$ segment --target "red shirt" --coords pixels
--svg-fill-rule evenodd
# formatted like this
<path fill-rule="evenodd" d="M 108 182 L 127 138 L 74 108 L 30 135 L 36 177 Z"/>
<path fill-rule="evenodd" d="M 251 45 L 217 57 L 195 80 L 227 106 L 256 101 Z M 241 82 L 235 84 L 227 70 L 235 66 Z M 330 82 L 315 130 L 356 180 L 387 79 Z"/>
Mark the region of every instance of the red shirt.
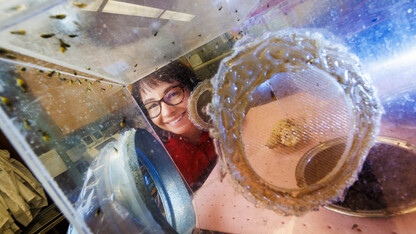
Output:
<path fill-rule="evenodd" d="M 191 143 L 183 138 L 176 135 L 170 138 L 168 142 L 164 144 L 167 150 L 181 173 L 185 179 L 191 187 L 197 182 L 203 183 L 208 175 L 207 175 L 212 168 L 212 164 L 216 162 L 216 154 L 214 145 L 213 141 L 210 137 L 208 132 L 204 132 L 199 142 L 195 145 Z"/>

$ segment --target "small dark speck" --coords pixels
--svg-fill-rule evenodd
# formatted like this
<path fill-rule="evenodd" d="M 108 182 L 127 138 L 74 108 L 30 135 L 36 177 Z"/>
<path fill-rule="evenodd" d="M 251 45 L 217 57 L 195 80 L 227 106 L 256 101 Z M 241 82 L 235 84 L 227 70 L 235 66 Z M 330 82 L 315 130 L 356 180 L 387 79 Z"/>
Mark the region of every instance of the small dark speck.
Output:
<path fill-rule="evenodd" d="M 173 42 L 172 40 L 172 44 L 175 44 L 174 40 Z"/>
<path fill-rule="evenodd" d="M 136 72 L 136 70 L 133 71 Z"/>
<path fill-rule="evenodd" d="M 158 32 L 157 30 L 154 34 L 155 38 L 157 36 Z"/>
<path fill-rule="evenodd" d="M 137 67 L 138 65 L 139 64 L 135 64 L 134 67 Z"/>
<path fill-rule="evenodd" d="M 235 10 L 236 14 L 238 11 L 239 10 Z"/>
<path fill-rule="evenodd" d="M 267 8 L 269 8 L 270 7 L 268 2 L 267 4 Z"/>
<path fill-rule="evenodd" d="M 202 37 L 202 34 L 199 34 L 198 37 Z"/>
<path fill-rule="evenodd" d="M 319 87 L 319 83 L 316 83 L 317 87 Z"/>
<path fill-rule="evenodd" d="M 222 6 L 219 6 L 221 7 L 217 10 L 220 11 L 222 10 Z"/>

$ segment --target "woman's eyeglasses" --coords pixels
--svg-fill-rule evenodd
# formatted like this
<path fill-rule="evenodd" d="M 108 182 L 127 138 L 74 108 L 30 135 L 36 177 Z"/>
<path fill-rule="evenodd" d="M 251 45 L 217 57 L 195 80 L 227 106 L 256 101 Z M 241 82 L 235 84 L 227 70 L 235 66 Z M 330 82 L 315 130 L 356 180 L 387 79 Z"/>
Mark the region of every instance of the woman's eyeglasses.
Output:
<path fill-rule="evenodd" d="M 161 103 L 162 101 L 168 105 L 173 106 L 180 104 L 183 101 L 184 97 L 184 90 L 182 85 L 177 85 L 171 87 L 165 91 L 165 96 L 164 94 L 163 98 L 158 101 L 153 101 L 148 103 L 144 105 L 151 119 L 155 118 L 159 116 L 161 112 Z"/>

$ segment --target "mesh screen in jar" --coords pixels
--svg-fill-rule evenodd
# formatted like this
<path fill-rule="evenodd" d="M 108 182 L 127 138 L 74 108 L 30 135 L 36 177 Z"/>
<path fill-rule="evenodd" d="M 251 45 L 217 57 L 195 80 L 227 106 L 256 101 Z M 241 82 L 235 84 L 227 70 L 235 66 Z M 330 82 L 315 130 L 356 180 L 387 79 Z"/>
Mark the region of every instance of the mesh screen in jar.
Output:
<path fill-rule="evenodd" d="M 246 156 L 250 164 L 259 175 L 268 182 L 278 187 L 289 189 L 298 188 L 296 177 L 296 167 L 303 155 L 313 147 L 328 140 L 341 137 L 350 136 L 354 128 L 350 102 L 346 97 L 345 93 L 335 79 L 328 74 L 314 69 L 306 69 L 299 72 L 291 72 L 279 74 L 265 82 L 261 90 L 257 89 L 253 94 L 253 99 L 258 105 L 249 109 L 242 126 L 242 139 Z M 336 165 L 342 165 L 345 160 L 345 156 L 342 151 L 338 158 L 333 157 L 331 162 L 321 162 L 335 164 L 328 169 L 324 164 L 319 167 L 327 171 L 326 176 L 334 169 L 338 169 Z M 256 102 L 256 98 L 262 98 L 264 103 Z M 352 142 L 352 137 L 349 137 L 348 142 Z M 270 95 L 268 100 L 265 96 Z"/>

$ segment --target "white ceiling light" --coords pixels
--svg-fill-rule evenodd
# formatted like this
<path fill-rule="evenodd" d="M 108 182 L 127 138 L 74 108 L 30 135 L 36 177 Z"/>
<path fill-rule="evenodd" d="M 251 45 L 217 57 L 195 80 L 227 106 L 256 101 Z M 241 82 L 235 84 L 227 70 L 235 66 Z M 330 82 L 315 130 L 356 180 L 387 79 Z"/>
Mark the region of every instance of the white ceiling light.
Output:
<path fill-rule="evenodd" d="M 169 19 L 181 21 L 185 21 L 187 22 L 191 20 L 196 16 L 194 15 L 193 15 L 185 13 L 178 12 L 166 10 L 160 18 L 165 19 Z"/>
<path fill-rule="evenodd" d="M 102 11 L 102 12 L 109 13 L 121 14 L 128 15 L 132 15 L 146 17 L 157 18 L 163 13 L 163 9 L 161 9 L 150 7 L 139 5 L 128 3 L 116 1 L 109 1 L 106 5 Z"/>

